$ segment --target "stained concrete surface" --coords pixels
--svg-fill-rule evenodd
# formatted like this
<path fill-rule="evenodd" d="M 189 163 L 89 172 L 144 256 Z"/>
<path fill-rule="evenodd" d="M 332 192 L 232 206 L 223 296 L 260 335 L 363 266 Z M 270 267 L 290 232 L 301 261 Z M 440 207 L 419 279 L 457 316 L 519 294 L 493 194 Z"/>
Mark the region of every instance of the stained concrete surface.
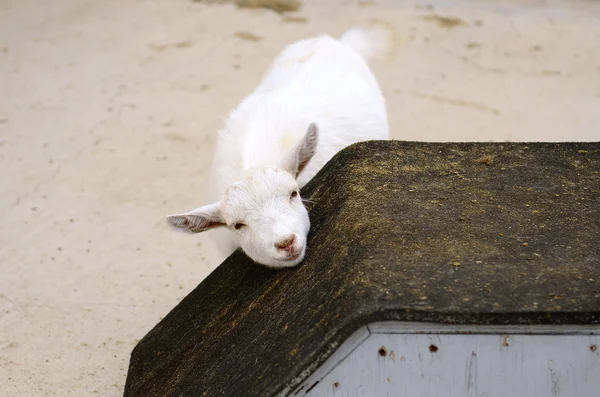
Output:
<path fill-rule="evenodd" d="M 310 1 L 297 13 L 286 15 L 259 9 L 238 9 L 232 4 L 207 4 L 185 0 L 54 0 L 0 0 L 0 346 L 0 393 L 4 396 L 121 396 L 131 348 L 149 329 L 223 260 L 212 247 L 209 233 L 193 237 L 172 232 L 163 220 L 166 214 L 200 204 L 215 135 L 228 111 L 253 89 L 272 58 L 289 42 L 319 33 L 338 35 L 349 27 L 376 21 L 390 25 L 398 36 L 392 57 L 372 63 L 387 100 L 392 134 L 395 139 L 437 141 L 600 141 L 600 3 L 593 1 L 460 0 L 451 3 L 440 1 Z"/>

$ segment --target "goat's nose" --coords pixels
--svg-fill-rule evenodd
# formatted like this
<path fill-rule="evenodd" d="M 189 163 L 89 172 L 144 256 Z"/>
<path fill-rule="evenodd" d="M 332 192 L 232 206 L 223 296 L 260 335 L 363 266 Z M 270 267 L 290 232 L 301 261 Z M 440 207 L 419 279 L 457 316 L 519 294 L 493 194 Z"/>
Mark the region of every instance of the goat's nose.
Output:
<path fill-rule="evenodd" d="M 292 246 L 295 240 L 295 235 L 291 235 L 279 241 L 274 244 L 277 249 L 281 249 L 284 250 Z"/>

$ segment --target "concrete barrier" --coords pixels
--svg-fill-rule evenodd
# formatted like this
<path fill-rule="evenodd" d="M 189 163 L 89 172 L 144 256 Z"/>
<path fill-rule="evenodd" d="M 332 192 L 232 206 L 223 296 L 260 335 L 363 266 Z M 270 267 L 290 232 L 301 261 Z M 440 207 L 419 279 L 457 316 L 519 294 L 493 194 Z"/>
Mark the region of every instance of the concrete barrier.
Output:
<path fill-rule="evenodd" d="M 255 265 L 240 251 L 228 258 L 139 342 L 132 353 L 124 397 L 205 396 L 361 395 L 374 397 L 400 388 L 417 396 L 452 389 L 464 395 L 502 395 L 502 388 L 489 391 L 488 377 L 498 376 L 506 391 L 519 386 L 519 380 L 502 379 L 511 374 L 494 372 L 489 365 L 501 366 L 519 357 L 549 368 L 543 376 L 523 366 L 524 382 L 538 382 L 556 396 L 586 396 L 586 390 L 600 390 L 599 376 L 585 376 L 587 386 L 548 364 L 557 355 L 568 365 L 600 371 L 600 355 L 594 347 L 599 334 L 600 310 L 600 143 L 429 143 L 373 141 L 354 145 L 337 154 L 301 192 L 310 202 L 311 229 L 307 256 L 299 267 L 275 272 Z M 547 352 L 526 349 L 527 336 L 556 336 Z M 355 364 L 339 373 L 355 351 L 384 370 L 368 371 Z M 495 354 L 476 351 L 487 343 L 498 343 Z M 510 361 L 502 358 L 501 350 L 513 351 Z M 495 342 L 486 342 L 485 335 L 493 335 Z M 380 334 L 387 345 L 372 338 Z M 404 339 L 389 339 L 391 335 L 405 335 Z M 573 354 L 566 356 L 560 351 L 561 346 Z M 419 367 L 419 373 L 406 372 Z"/>

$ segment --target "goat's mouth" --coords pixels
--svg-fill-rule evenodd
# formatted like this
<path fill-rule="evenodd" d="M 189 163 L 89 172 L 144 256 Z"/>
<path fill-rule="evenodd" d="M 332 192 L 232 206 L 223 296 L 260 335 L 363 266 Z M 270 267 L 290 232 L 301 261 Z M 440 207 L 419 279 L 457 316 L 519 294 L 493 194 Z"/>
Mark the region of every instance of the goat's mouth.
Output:
<path fill-rule="evenodd" d="M 282 259 L 279 260 L 286 262 L 297 260 L 296 259 L 300 256 L 300 250 L 297 250 L 287 255 L 287 256 Z"/>
<path fill-rule="evenodd" d="M 296 248 L 292 250 L 288 252 L 287 252 L 285 257 L 278 259 L 279 261 L 284 262 L 291 262 L 297 260 L 302 254 L 304 249 Z"/>

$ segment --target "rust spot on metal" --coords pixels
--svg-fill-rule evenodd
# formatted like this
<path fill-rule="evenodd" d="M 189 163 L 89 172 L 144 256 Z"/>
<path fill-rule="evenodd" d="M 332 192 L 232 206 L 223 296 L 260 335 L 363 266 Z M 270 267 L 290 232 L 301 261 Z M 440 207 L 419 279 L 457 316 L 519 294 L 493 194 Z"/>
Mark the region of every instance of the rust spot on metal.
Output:
<path fill-rule="evenodd" d="M 387 356 L 387 349 L 383 346 L 379 348 L 378 352 L 379 356 L 383 357 Z"/>
<path fill-rule="evenodd" d="M 597 346 L 594 344 L 590 346 L 590 351 L 595 352 L 597 351 Z"/>
<path fill-rule="evenodd" d="M 333 386 L 334 386 L 335 390 L 336 389 L 340 386 L 340 383 L 339 382 L 335 382 Z"/>
<path fill-rule="evenodd" d="M 504 347 L 508 347 L 509 345 L 507 341 L 509 337 L 509 335 L 504 335 L 503 338 L 503 343 L 502 343 Z"/>
<path fill-rule="evenodd" d="M 433 353 L 437 352 L 439 349 L 436 345 L 432 344 L 429 347 L 429 351 Z"/>

